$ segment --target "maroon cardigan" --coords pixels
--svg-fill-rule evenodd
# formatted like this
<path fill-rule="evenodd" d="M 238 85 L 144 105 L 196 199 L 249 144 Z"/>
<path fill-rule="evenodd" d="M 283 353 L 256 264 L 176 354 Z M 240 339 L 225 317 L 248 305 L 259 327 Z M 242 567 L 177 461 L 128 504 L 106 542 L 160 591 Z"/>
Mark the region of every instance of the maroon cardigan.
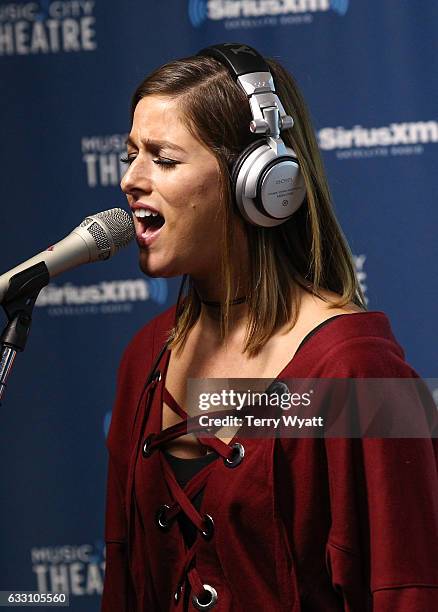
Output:
<path fill-rule="evenodd" d="M 214 518 L 215 529 L 213 539 L 200 541 L 196 556 L 196 568 L 203 583 L 211 584 L 219 594 L 214 612 L 304 612 L 361 611 L 396 612 L 431 612 L 438 609 L 438 508 L 437 445 L 429 439 L 274 439 L 240 439 L 245 448 L 245 457 L 239 466 L 229 469 L 220 458 L 212 463 L 202 501 L 202 510 Z M 117 395 L 107 442 L 109 453 L 106 517 L 106 570 L 101 612 L 147 612 L 195 610 L 192 603 L 174 599 L 186 550 L 176 520 L 166 533 L 156 527 L 157 508 L 174 502 L 163 474 L 165 460 L 159 450 L 144 458 L 141 445 L 149 434 L 161 431 L 160 383 L 156 379 L 144 389 L 147 375 L 174 321 L 173 307 L 141 329 L 126 348 L 119 370 Z M 393 335 L 386 316 L 379 311 L 341 316 L 316 332 L 297 353 L 282 373 L 282 378 L 379 378 L 416 377 Z"/>

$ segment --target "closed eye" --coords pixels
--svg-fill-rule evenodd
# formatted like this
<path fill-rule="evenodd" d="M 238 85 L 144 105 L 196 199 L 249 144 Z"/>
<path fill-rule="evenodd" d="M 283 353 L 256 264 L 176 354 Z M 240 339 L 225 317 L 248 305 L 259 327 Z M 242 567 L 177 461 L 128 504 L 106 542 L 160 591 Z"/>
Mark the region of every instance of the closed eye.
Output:
<path fill-rule="evenodd" d="M 120 159 L 121 162 L 129 165 L 135 160 L 136 156 L 130 155 L 123 155 L 125 156 L 121 156 Z"/>
<path fill-rule="evenodd" d="M 163 170 L 167 170 L 173 168 L 177 165 L 181 163 L 181 162 L 167 158 L 159 157 L 152 160 L 157 165 L 161 166 Z M 130 165 L 136 160 L 136 155 L 126 155 L 121 157 L 120 158 L 120 162 Z"/>
<path fill-rule="evenodd" d="M 159 158 L 154 159 L 153 162 L 158 165 L 162 167 L 163 170 L 167 170 L 173 168 L 181 162 L 167 158 L 157 157 Z"/>

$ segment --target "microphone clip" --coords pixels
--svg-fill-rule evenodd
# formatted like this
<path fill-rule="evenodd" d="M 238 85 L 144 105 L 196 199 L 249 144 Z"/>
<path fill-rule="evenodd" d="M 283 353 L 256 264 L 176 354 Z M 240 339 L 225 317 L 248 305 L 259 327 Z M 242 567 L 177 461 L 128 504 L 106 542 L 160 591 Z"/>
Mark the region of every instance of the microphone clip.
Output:
<path fill-rule="evenodd" d="M 1 347 L 0 366 L 0 399 L 1 401 L 6 385 L 6 381 L 10 373 L 17 352 L 24 350 L 31 326 L 33 309 L 41 289 L 49 283 L 50 277 L 46 264 L 42 261 L 22 271 L 11 277 L 8 289 L 2 300 L 2 305 L 8 319 L 8 322 L 0 338 Z"/>

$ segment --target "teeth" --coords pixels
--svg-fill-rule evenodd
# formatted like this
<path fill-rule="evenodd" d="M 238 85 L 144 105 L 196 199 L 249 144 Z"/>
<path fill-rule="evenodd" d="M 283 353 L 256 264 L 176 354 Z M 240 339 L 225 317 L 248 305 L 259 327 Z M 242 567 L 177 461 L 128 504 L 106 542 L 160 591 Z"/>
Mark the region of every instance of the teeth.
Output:
<path fill-rule="evenodd" d="M 138 209 L 134 210 L 134 215 L 138 218 L 143 218 L 152 216 L 154 217 L 158 216 L 158 212 L 152 212 L 151 210 L 143 209 Z"/>

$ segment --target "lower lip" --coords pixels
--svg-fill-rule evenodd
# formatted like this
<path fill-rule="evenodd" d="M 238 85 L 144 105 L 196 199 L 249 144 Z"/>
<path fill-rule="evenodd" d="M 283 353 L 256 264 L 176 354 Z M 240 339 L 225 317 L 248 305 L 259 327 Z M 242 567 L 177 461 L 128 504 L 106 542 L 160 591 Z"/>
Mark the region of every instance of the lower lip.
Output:
<path fill-rule="evenodd" d="M 148 228 L 145 232 L 141 232 L 141 228 L 138 226 L 136 236 L 139 247 L 149 247 L 157 238 L 164 226 L 164 225 L 159 228 Z"/>

